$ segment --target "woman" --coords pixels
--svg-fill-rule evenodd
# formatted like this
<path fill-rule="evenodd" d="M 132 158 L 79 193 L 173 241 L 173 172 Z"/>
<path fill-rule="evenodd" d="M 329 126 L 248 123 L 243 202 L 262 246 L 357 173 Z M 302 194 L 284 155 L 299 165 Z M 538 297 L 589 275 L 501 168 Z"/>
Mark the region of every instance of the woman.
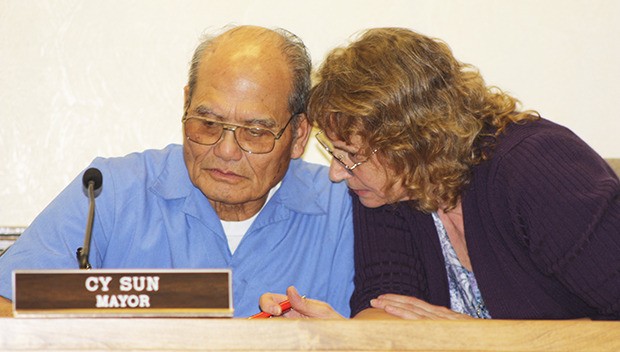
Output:
<path fill-rule="evenodd" d="M 565 319 L 581 318 L 620 319 L 620 181 L 604 160 L 571 131 L 542 118 L 532 111 L 518 111 L 518 101 L 499 89 L 487 87 L 475 68 L 457 61 L 445 43 L 402 28 L 370 29 L 348 47 L 332 51 L 318 72 L 318 84 L 313 88 L 309 111 L 314 123 L 323 131 L 316 136 L 333 158 L 329 177 L 334 181 L 346 181 L 354 196 L 356 288 L 351 301 L 352 317 L 444 318 Z M 267 294 L 261 298 L 261 309 L 279 315 L 277 303 L 288 297 L 294 309 L 286 316 L 339 317 L 325 303 L 301 298 L 293 287 L 285 295 Z"/>

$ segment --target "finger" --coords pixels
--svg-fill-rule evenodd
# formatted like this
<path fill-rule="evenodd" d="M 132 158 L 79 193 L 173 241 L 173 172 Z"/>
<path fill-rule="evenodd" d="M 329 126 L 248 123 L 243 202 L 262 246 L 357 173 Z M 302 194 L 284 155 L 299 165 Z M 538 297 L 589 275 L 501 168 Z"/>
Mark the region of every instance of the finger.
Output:
<path fill-rule="evenodd" d="M 291 318 L 303 318 L 314 317 L 318 310 L 318 305 L 305 298 L 305 296 L 300 295 L 298 291 L 294 286 L 287 287 L 287 296 L 292 308 L 290 311 L 285 314 L 286 317 Z"/>
<path fill-rule="evenodd" d="M 404 304 L 398 301 L 393 301 L 386 299 L 379 298 L 373 299 L 370 303 L 373 308 L 383 309 L 386 313 L 402 318 L 407 319 L 419 319 L 423 318 L 429 314 L 426 310 L 420 308 L 410 304 Z"/>
<path fill-rule="evenodd" d="M 294 309 L 292 309 L 281 315 L 281 317 L 297 319 L 295 318 L 308 318 L 308 316 Z"/>
<path fill-rule="evenodd" d="M 395 299 L 391 299 L 391 297 L 381 296 L 377 298 L 370 301 L 372 307 L 384 309 L 388 305 L 399 307 L 405 309 L 414 309 L 416 306 L 416 304 L 413 304 L 411 300 Z"/>
<path fill-rule="evenodd" d="M 370 302 L 371 307 L 380 309 L 384 309 L 388 302 L 387 300 L 379 298 L 374 298 L 376 299 L 371 299 Z"/>
<path fill-rule="evenodd" d="M 397 294 L 393 294 L 390 293 L 386 294 L 382 294 L 377 297 L 377 298 L 397 302 L 407 303 L 411 303 L 417 301 L 421 300 L 420 299 L 414 296 L 409 296 Z"/>
<path fill-rule="evenodd" d="M 287 296 L 292 307 L 294 307 L 303 308 L 306 303 L 304 299 L 299 293 L 297 289 L 293 286 L 289 286 L 286 291 L 287 292 Z"/>
<path fill-rule="evenodd" d="M 399 307 L 389 305 L 385 306 L 384 311 L 389 314 L 403 319 L 424 319 L 428 318 L 424 315 L 426 314 L 421 314 L 418 311 L 409 309 L 404 309 Z"/>
<path fill-rule="evenodd" d="M 329 305 L 328 303 L 317 300 L 309 299 L 301 296 L 294 286 L 292 286 L 287 289 L 287 293 L 292 309 L 292 310 L 284 316 L 291 317 L 320 318 L 329 319 L 344 318 Z M 298 317 L 297 314 L 301 314 Z"/>
<path fill-rule="evenodd" d="M 400 306 L 415 306 L 423 308 L 429 310 L 433 305 L 423 300 L 413 296 L 409 296 L 394 294 L 383 294 L 377 297 L 377 298 L 385 302 L 390 304 L 394 304 Z"/>
<path fill-rule="evenodd" d="M 287 299 L 287 296 L 285 295 L 270 293 L 264 293 L 259 299 L 259 304 L 261 311 L 269 313 L 273 315 L 281 315 L 282 313 L 279 303 Z"/>
<path fill-rule="evenodd" d="M 414 297 L 390 294 L 386 294 L 384 295 L 380 295 L 377 299 L 371 300 L 371 306 L 382 309 L 392 315 L 407 319 L 462 319 L 471 318 L 468 315 L 455 312 L 445 307 L 431 304 L 423 300 Z"/>
<path fill-rule="evenodd" d="M 428 312 L 430 314 L 435 314 L 438 307 L 441 307 L 429 303 L 416 297 L 392 294 L 386 294 L 380 295 L 377 299 L 379 300 L 379 304 L 384 307 L 387 305 L 395 306 L 404 309 L 413 309 L 420 310 L 420 314 L 424 314 L 422 311 Z"/>
<path fill-rule="evenodd" d="M 472 317 L 466 314 L 458 313 L 446 307 L 427 304 L 423 307 L 413 305 L 404 307 L 387 304 L 384 310 L 389 314 L 406 319 L 430 319 L 434 320 L 445 319 L 453 320 L 466 319 L 473 319 Z"/>

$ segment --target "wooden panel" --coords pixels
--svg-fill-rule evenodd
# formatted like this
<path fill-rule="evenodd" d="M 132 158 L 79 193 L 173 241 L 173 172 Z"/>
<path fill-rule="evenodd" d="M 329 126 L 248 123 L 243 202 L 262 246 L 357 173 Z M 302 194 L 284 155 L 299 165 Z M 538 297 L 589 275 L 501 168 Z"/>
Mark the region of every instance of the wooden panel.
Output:
<path fill-rule="evenodd" d="M 212 350 L 258 350 L 281 351 L 304 350 L 398 350 L 421 351 L 435 350 L 452 351 L 615 351 L 620 350 L 620 322 L 476 320 L 472 321 L 408 321 L 396 320 L 372 321 L 350 320 L 346 321 L 268 319 L 262 320 L 228 319 L 52 319 L 0 318 L 0 350 L 28 349 L 33 350 Z"/>
<path fill-rule="evenodd" d="M 616 174 L 620 176 L 620 158 L 609 158 L 611 159 L 606 159 L 606 160 L 614 170 L 616 173 Z"/>
<path fill-rule="evenodd" d="M 4 226 L 0 226 L 0 255 L 2 255 L 6 249 L 12 245 L 17 239 L 25 229 L 25 227 Z"/>

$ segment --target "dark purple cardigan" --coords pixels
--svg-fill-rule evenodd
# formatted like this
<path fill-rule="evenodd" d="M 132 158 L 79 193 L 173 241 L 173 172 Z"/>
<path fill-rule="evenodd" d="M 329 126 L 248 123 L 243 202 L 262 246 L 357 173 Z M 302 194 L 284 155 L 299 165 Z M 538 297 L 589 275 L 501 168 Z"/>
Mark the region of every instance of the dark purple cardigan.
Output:
<path fill-rule="evenodd" d="M 586 317 L 601 319 L 620 319 L 620 182 L 606 162 L 581 140 L 567 129 L 543 119 L 522 125 L 511 125 L 500 137 L 491 159 L 473 168 L 471 182 L 463 193 L 462 204 L 467 245 L 472 265 L 484 300 L 493 318 L 516 319 L 564 319 Z M 406 202 L 370 209 L 363 207 L 356 198 L 354 204 L 356 288 L 351 300 L 352 316 L 369 306 L 369 300 L 382 293 L 395 293 L 419 297 L 433 304 L 449 307 L 449 295 L 444 261 L 435 227 L 431 216 L 415 210 Z"/>

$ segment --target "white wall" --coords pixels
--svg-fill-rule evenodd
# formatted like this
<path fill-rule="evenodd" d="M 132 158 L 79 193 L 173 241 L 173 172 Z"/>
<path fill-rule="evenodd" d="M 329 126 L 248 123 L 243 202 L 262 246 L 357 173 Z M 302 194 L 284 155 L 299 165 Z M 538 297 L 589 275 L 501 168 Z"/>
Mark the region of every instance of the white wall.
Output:
<path fill-rule="evenodd" d="M 386 0 L 240 1 L 176 1 L 172 0 L 96 1 L 72 0 L 56 1 L 0 0 L 0 225 L 27 225 L 59 191 L 96 156 L 116 156 L 181 141 L 182 89 L 185 83 L 189 59 L 201 33 L 232 23 L 284 27 L 304 38 L 316 63 L 320 63 L 327 50 L 344 43 L 351 34 L 364 28 L 379 26 L 405 26 L 448 41 L 458 59 L 478 66 L 489 83 L 502 87 L 521 99 L 525 107 L 537 109 L 546 117 L 571 128 L 605 157 L 620 157 L 618 105 L 620 101 L 620 0 L 532 0 L 510 1 L 478 0 Z M 325 163 L 313 144 L 306 158 Z"/>

